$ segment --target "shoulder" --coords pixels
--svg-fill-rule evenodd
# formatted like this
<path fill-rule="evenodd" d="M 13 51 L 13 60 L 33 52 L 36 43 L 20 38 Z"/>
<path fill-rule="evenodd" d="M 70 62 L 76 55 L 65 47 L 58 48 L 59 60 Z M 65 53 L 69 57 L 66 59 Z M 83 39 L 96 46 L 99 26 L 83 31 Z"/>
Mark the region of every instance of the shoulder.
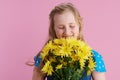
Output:
<path fill-rule="evenodd" d="M 104 61 L 101 54 L 98 52 L 94 50 L 91 50 L 92 55 L 93 53 L 93 58 L 96 64 L 95 71 L 100 72 L 106 72 L 106 70 L 105 66 Z"/>
<path fill-rule="evenodd" d="M 98 52 L 94 50 L 91 50 L 92 55 L 93 53 L 93 58 L 96 59 L 101 59 L 102 57 L 102 55 Z"/>

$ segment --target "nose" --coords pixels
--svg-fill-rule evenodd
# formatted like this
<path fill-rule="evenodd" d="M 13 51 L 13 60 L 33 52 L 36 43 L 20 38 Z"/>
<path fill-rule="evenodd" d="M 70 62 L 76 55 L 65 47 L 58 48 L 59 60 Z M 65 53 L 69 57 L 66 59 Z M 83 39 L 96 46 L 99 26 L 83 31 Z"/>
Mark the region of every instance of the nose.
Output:
<path fill-rule="evenodd" d="M 72 35 L 72 33 L 69 27 L 66 27 L 64 31 L 64 34 L 63 35 L 65 38 L 73 36 Z"/>

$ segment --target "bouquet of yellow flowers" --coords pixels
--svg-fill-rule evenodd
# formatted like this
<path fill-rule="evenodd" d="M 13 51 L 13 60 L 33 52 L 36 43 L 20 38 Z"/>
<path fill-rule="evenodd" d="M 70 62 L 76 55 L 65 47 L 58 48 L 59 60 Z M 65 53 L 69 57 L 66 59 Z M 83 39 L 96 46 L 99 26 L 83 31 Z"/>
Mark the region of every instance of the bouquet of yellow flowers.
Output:
<path fill-rule="evenodd" d="M 86 73 L 87 75 L 91 74 L 91 71 L 93 71 L 95 66 L 95 63 L 92 57 L 93 56 L 91 52 L 92 49 L 83 41 L 72 38 L 66 39 L 63 38 L 59 39 L 55 39 L 50 41 L 46 44 L 42 50 L 42 54 L 41 52 L 40 56 L 45 64 L 42 69 L 42 71 L 48 75 L 49 76 L 54 76 L 54 80 L 78 80 L 83 77 L 83 73 Z"/>

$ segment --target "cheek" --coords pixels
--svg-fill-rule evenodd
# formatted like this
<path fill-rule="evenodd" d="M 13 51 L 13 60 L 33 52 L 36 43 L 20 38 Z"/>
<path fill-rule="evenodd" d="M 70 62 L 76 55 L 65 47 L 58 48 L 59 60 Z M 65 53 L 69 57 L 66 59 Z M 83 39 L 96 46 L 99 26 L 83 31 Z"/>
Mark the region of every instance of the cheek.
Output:
<path fill-rule="evenodd" d="M 59 29 L 55 29 L 56 36 L 58 37 L 62 36 L 63 32 L 63 30 Z"/>
<path fill-rule="evenodd" d="M 56 34 L 61 35 L 63 34 L 63 30 L 56 30 Z"/>
<path fill-rule="evenodd" d="M 78 35 L 79 33 L 79 27 L 76 27 L 73 31 L 75 35 Z"/>

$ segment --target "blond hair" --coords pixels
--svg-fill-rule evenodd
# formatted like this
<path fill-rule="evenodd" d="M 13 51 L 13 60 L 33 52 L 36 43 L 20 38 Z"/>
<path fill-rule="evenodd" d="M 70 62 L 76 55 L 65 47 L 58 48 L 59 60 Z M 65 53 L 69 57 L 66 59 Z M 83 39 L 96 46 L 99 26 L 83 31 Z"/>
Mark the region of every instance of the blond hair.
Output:
<path fill-rule="evenodd" d="M 85 41 L 84 40 L 82 32 L 82 26 L 83 28 L 82 23 L 82 19 L 79 12 L 74 6 L 72 3 L 62 3 L 58 5 L 53 8 L 49 15 L 50 24 L 49 27 L 49 40 L 51 40 L 57 38 L 54 28 L 54 16 L 57 14 L 61 14 L 65 12 L 66 11 L 71 11 L 73 14 L 77 23 L 78 23 L 79 27 L 79 32 L 80 30 L 79 34 L 78 39 Z"/>

